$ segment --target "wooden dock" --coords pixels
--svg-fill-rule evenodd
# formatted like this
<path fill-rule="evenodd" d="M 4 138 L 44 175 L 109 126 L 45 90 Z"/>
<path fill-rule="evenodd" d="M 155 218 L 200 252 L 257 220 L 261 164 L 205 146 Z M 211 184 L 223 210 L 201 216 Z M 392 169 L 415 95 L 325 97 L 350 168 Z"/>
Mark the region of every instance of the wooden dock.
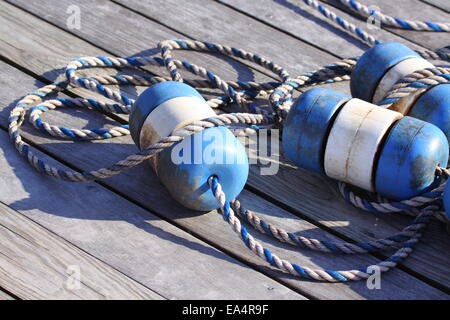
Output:
<path fill-rule="evenodd" d="M 110 179 L 89 183 L 62 182 L 35 172 L 20 156 L 8 138 L 7 121 L 10 110 L 23 95 L 57 79 L 64 80 L 64 67 L 71 59 L 82 56 L 134 56 L 158 54 L 157 43 L 164 39 L 182 38 L 220 43 L 244 49 L 274 60 L 295 76 L 346 57 L 359 56 L 367 47 L 356 39 L 337 29 L 298 0 L 193 0 L 187 1 L 165 0 L 144 1 L 136 0 L 43 0 L 39 1 L 7 0 L 0 3 L 0 299 L 368 299 L 449 299 L 450 281 L 450 237 L 441 223 L 432 223 L 416 250 L 399 268 L 382 275 L 381 289 L 369 289 L 365 281 L 331 284 L 300 280 L 280 272 L 251 254 L 217 212 L 201 214 L 185 209 L 173 201 L 146 162 Z M 340 197 L 336 183 L 325 177 L 292 167 L 281 156 L 278 175 L 260 176 L 259 165 L 252 165 L 248 183 L 239 198 L 245 206 L 290 231 L 330 241 L 368 241 L 394 234 L 407 224 L 412 218 L 395 214 L 376 215 L 355 209 Z M 76 142 L 54 139 L 39 133 L 26 124 L 24 136 L 38 154 L 53 164 L 78 170 L 90 170 L 109 165 L 137 150 L 129 136 L 94 142 Z M 282 257 L 307 267 L 340 270 L 371 265 L 386 258 L 385 254 L 342 256 L 283 246 L 249 228 L 253 235 Z M 268 81 L 271 75 L 259 67 L 207 54 L 177 51 L 176 57 L 205 67 L 227 80 Z M 404 18 L 450 22 L 450 7 L 447 0 L 381 0 L 375 2 L 384 12 Z M 415 49 L 424 48 L 434 49 L 450 45 L 448 33 L 414 32 L 387 28 L 369 31 L 380 40 L 401 42 Z M 114 124 L 116 120 L 94 111 L 78 110 L 61 110 L 43 115 L 50 122 L 76 128 L 95 128 Z M 69 6 L 79 6 L 81 20 L 80 29 L 71 29 L 67 23 Z M 333 1 L 328 1 L 331 8 L 365 30 L 366 22 L 349 14 Z M 83 89 L 71 89 L 64 93 L 70 96 L 99 97 Z M 120 88 L 134 99 L 141 90 L 129 87 Z M 349 93 L 348 81 L 329 87 Z M 149 67 L 152 74 L 168 75 L 164 68 Z M 111 74 L 118 70 L 94 70 L 101 74 Z"/>

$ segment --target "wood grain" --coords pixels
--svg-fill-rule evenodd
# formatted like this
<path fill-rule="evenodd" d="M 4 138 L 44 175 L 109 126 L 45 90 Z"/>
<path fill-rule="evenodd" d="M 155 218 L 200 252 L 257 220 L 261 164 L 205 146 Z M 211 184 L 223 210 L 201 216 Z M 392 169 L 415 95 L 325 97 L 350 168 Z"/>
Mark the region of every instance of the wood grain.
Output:
<path fill-rule="evenodd" d="M 450 12 L 450 3 L 446 0 L 421 0 L 424 2 L 435 6 L 443 10 L 443 11 Z"/>
<path fill-rule="evenodd" d="M 78 53 L 77 44 L 83 42 L 85 47 L 87 42 L 96 46 L 98 50 L 106 51 L 117 56 L 143 56 L 159 54 L 158 43 L 162 40 L 187 37 L 183 33 L 177 32 L 160 24 L 147 19 L 107 0 L 102 0 L 94 2 L 87 0 L 77 0 L 76 4 L 80 9 L 82 20 L 80 30 L 71 30 L 66 26 L 68 15 L 62 14 L 67 8 L 75 3 L 70 0 L 64 0 L 60 2 L 46 1 L 35 3 L 24 1 L 8 1 L 26 10 L 42 19 L 47 21 L 83 39 L 82 41 L 73 37 L 67 42 L 63 41 L 68 35 L 61 39 L 57 38 L 47 37 L 45 33 L 40 35 L 48 40 L 55 40 L 60 43 L 55 45 L 60 47 L 66 43 Z M 176 51 L 175 56 L 180 59 L 202 66 L 215 66 L 210 70 L 228 79 L 263 81 L 270 81 L 274 79 L 259 73 L 234 60 L 211 54 L 200 54 L 189 51 Z M 154 67 L 149 69 L 156 73 L 168 76 L 169 74 L 162 68 Z M 113 25 L 109 24 L 107 28 L 99 28 L 98 24 L 104 21 L 114 21 Z M 47 25 L 46 30 L 54 34 L 58 34 L 58 29 Z M 27 20 L 19 23 L 28 24 Z M 265 71 L 272 77 L 272 73 Z M 66 50 L 70 55 L 70 49 Z M 189 77 L 189 73 L 184 73 Z M 121 18 L 117 19 L 118 14 Z"/>
<path fill-rule="evenodd" d="M 235 9 L 278 29 L 288 34 L 313 44 L 322 50 L 328 51 L 341 58 L 354 57 L 360 55 L 370 47 L 355 37 L 346 32 L 328 20 L 319 12 L 300 1 L 292 0 L 263 0 L 259 1 L 257 7 L 248 1 L 242 0 L 219 0 L 219 2 Z M 414 48 L 420 47 L 403 38 L 383 29 L 377 30 L 368 30 L 365 22 L 349 14 L 326 4 L 320 3 L 325 7 L 334 12 L 343 18 L 382 41 L 396 41 L 410 46 Z"/>
<path fill-rule="evenodd" d="M 0 285 L 22 299 L 162 299 L 161 296 L 127 277 L 99 260 L 94 258 L 78 248 L 45 229 L 36 223 L 0 202 L 0 236 L 2 240 L 0 246 Z"/>

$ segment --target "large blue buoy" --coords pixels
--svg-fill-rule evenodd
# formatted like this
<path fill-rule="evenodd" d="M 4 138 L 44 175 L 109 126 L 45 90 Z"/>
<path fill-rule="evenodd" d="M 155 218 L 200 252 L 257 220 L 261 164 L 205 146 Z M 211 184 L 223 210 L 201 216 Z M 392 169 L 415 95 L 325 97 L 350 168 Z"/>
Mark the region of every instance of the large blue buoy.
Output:
<path fill-rule="evenodd" d="M 174 199 L 187 208 L 200 211 L 209 211 L 220 207 L 207 183 L 210 176 L 217 176 L 226 195 L 233 200 L 242 190 L 247 180 L 249 168 L 248 159 L 244 148 L 229 129 L 222 127 L 215 127 L 206 129 L 190 136 L 169 148 L 164 150 L 152 159 L 153 166 L 160 180 L 166 187 Z M 156 84 L 147 89 L 139 96 L 134 105 L 130 117 L 130 132 L 135 143 L 141 150 L 157 142 L 162 138 L 170 135 L 175 129 L 180 128 L 192 122 L 214 116 L 215 112 L 211 109 L 201 95 L 193 88 L 183 83 L 169 81 Z"/>
<path fill-rule="evenodd" d="M 315 88 L 304 93 L 293 105 L 289 113 L 283 129 L 283 146 L 289 158 L 299 166 L 354 185 L 369 191 L 377 192 L 390 199 L 403 200 L 419 195 L 435 185 L 435 171 L 438 166 L 447 166 L 449 148 L 446 136 L 439 128 L 432 124 L 410 117 L 405 117 L 401 114 L 355 98 L 351 99 L 345 95 L 326 89 Z"/>
<path fill-rule="evenodd" d="M 160 154 L 156 164 L 156 170 L 159 178 L 175 199 L 185 207 L 200 211 L 208 211 L 218 208 L 219 206 L 208 184 L 208 178 L 215 175 L 220 182 L 223 190 L 229 199 L 234 199 L 242 190 L 247 180 L 249 169 L 248 159 L 244 147 L 226 127 L 217 127 L 204 130 L 191 136 Z"/>

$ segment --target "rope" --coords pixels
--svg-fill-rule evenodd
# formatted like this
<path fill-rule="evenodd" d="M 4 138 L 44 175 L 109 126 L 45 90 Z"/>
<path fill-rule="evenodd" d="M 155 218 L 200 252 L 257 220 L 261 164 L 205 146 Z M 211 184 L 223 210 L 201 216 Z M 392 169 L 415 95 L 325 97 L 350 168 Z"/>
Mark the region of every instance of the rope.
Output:
<path fill-rule="evenodd" d="M 450 68 L 437 68 L 435 69 L 427 69 L 424 71 L 415 73 L 407 76 L 408 81 L 400 80 L 401 82 L 397 85 L 391 89 L 383 100 L 379 102 L 379 106 L 388 107 L 393 104 L 398 102 L 402 99 L 412 95 L 422 89 L 427 89 L 436 85 L 450 83 Z M 446 73 L 436 73 L 440 71 Z M 429 71 L 430 75 L 426 76 Z M 424 76 L 420 78 L 415 78 L 417 77 Z"/>
<path fill-rule="evenodd" d="M 140 163 L 178 142 L 187 136 L 213 126 L 236 124 L 243 124 L 255 127 L 273 122 L 270 114 L 235 113 L 222 115 L 194 123 L 179 130 L 171 136 L 164 139 L 142 151 L 127 157 L 109 167 L 87 172 L 81 172 L 59 169 L 47 164 L 32 152 L 28 145 L 22 140 L 20 128 L 27 112 L 29 111 L 29 119 L 35 128 L 59 138 L 77 140 L 85 140 L 106 139 L 130 134 L 128 125 L 97 129 L 75 129 L 56 126 L 43 121 L 40 117 L 42 113 L 62 106 L 91 108 L 99 111 L 120 114 L 129 114 L 134 101 L 122 93 L 112 90 L 104 85 L 130 85 L 149 86 L 159 82 L 168 80 L 183 81 L 192 86 L 207 88 L 217 88 L 223 90 L 227 96 L 209 100 L 208 104 L 212 107 L 217 108 L 234 101 L 244 104 L 247 98 L 272 90 L 282 82 L 265 82 L 267 83 L 225 81 L 203 68 L 187 62 L 173 59 L 170 50 L 181 49 L 214 52 L 255 62 L 278 74 L 284 82 L 289 76 L 285 70 L 269 60 L 243 50 L 205 42 L 182 40 L 167 40 L 159 44 L 163 58 L 151 57 L 128 57 L 124 58 L 108 57 L 84 57 L 73 60 L 68 64 L 65 73 L 67 81 L 53 83 L 31 93 L 20 100 L 10 113 L 9 122 L 9 133 L 17 150 L 37 170 L 53 177 L 71 181 L 82 182 L 108 178 Z M 120 75 L 80 77 L 75 72 L 89 68 L 139 68 L 148 65 L 167 66 L 172 78 L 144 75 Z M 76 87 L 81 87 L 100 94 L 118 103 L 112 104 L 91 99 L 75 98 L 61 98 L 44 101 L 43 99 L 66 89 L 69 84 Z M 206 80 L 183 80 L 178 69 L 184 69 L 196 75 L 202 76 Z M 254 134 L 257 130 L 250 128 L 235 131 L 237 135 Z"/>
<path fill-rule="evenodd" d="M 217 178 L 213 176 L 208 181 L 212 191 L 217 201 L 220 205 L 220 210 L 224 219 L 230 226 L 235 233 L 237 233 L 246 246 L 256 255 L 282 271 L 301 278 L 330 282 L 340 282 L 355 281 L 369 278 L 372 274 L 370 270 L 372 266 L 356 269 L 336 271 L 330 270 L 315 270 L 292 263 L 279 257 L 263 246 L 250 234 L 235 215 L 234 211 L 226 197 Z M 408 238 L 394 254 L 385 260 L 375 265 L 382 272 L 386 272 L 395 267 L 406 258 L 409 256 L 421 236 L 421 230 L 426 227 L 433 213 L 437 206 L 427 206 L 415 220 L 415 234 Z"/>
<path fill-rule="evenodd" d="M 260 232 L 268 235 L 275 239 L 288 244 L 299 247 L 303 249 L 305 248 L 326 253 L 345 254 L 360 254 L 398 248 L 398 244 L 406 241 L 415 236 L 418 230 L 422 229 L 421 223 L 421 219 L 416 218 L 412 223 L 396 234 L 392 236 L 367 242 L 352 243 L 344 242 L 337 243 L 304 237 L 285 230 L 269 223 L 262 219 L 253 212 L 241 206 L 239 200 L 232 200 L 229 205 L 239 217 L 244 219 Z"/>

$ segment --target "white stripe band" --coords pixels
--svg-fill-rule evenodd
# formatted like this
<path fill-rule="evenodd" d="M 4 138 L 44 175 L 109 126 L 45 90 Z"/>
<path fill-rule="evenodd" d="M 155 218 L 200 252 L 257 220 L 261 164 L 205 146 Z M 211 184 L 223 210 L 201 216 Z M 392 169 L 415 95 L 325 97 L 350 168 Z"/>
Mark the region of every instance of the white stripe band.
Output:
<path fill-rule="evenodd" d="M 217 115 L 206 102 L 194 97 L 177 97 L 164 102 L 154 109 L 145 120 L 142 126 L 140 134 L 140 147 L 144 148 L 159 141 L 162 137 L 167 137 L 176 129 L 183 127 L 192 122 L 215 116 Z"/>
<path fill-rule="evenodd" d="M 375 162 L 374 160 L 383 138 L 393 123 L 404 116 L 400 113 L 379 107 L 359 99 L 350 99 L 343 107 L 338 115 L 330 132 L 325 151 L 324 162 L 324 166 L 327 176 L 342 181 L 346 182 L 370 191 L 374 191 L 374 184 L 372 179 Z"/>

